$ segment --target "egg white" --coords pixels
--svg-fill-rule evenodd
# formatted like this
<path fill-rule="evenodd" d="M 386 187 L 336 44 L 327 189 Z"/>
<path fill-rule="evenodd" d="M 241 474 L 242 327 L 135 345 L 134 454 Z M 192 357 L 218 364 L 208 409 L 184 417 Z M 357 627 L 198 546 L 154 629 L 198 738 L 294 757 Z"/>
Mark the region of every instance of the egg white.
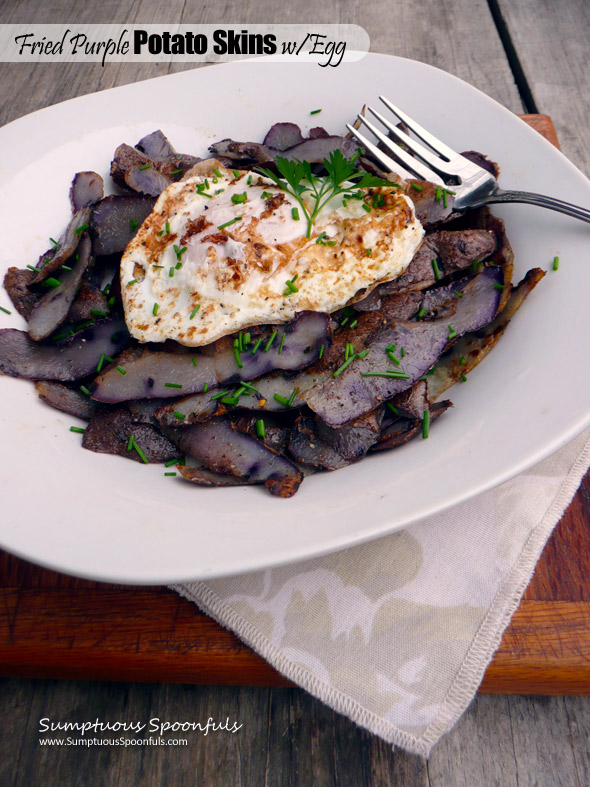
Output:
<path fill-rule="evenodd" d="M 151 215 L 144 221 L 121 260 L 121 284 L 126 321 L 131 334 L 142 342 L 160 342 L 170 338 L 188 346 L 201 346 L 251 325 L 286 322 L 303 309 L 331 313 L 377 283 L 394 279 L 405 271 L 425 233 L 415 214 L 412 202 L 395 187 L 384 187 L 365 193 L 362 199 L 351 199 L 339 194 L 326 204 L 314 222 L 307 239 L 307 221 L 297 200 L 260 175 L 217 168 L 210 176 L 196 175 L 169 186 L 159 197 Z"/>

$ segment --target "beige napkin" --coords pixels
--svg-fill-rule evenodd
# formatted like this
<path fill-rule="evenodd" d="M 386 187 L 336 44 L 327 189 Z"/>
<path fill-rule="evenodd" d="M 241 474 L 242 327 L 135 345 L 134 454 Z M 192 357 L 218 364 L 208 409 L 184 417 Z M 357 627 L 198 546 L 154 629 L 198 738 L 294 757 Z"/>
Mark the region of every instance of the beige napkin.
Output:
<path fill-rule="evenodd" d="M 230 578 L 176 585 L 174 589 L 239 636 L 284 675 L 339 712 L 389 742 L 416 754 L 427 755 L 438 739 L 454 725 L 472 699 L 504 631 L 528 583 L 545 542 L 573 496 L 590 462 L 590 429 L 555 454 L 514 479 L 452 509 L 399 532 L 335 554 Z"/>

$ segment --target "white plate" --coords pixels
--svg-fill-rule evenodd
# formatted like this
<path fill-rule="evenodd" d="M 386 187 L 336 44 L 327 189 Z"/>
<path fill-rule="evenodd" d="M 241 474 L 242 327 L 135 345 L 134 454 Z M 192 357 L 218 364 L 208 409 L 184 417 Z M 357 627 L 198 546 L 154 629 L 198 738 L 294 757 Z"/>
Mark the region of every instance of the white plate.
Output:
<path fill-rule="evenodd" d="M 203 489 L 164 475 L 162 466 L 144 466 L 119 458 L 81 450 L 79 436 L 68 431 L 75 420 L 40 403 L 30 382 L 0 377 L 0 483 L 2 491 L 0 542 L 6 549 L 38 563 L 81 576 L 133 583 L 159 583 L 232 574 L 332 551 L 399 529 L 496 485 L 553 452 L 590 422 L 590 313 L 585 300 L 590 287 L 589 226 L 534 207 L 512 206 L 495 210 L 505 218 L 516 257 L 516 279 L 532 266 L 548 267 L 554 255 L 561 256 L 559 273 L 550 272 L 514 319 L 495 351 L 451 395 L 456 407 L 433 427 L 430 440 L 417 440 L 393 452 L 372 456 L 341 471 L 309 477 L 292 500 L 274 499 L 262 488 Z M 502 164 L 502 186 L 540 191 L 584 205 L 590 205 L 590 183 L 559 152 L 506 109 L 461 80 L 419 62 L 372 54 L 362 61 L 326 70 L 315 65 L 245 62 L 198 69 L 86 96 L 37 112 L 0 129 L 2 245 L 1 269 L 33 262 L 68 221 L 68 186 L 75 171 L 93 168 L 106 175 L 115 146 L 123 141 L 133 144 L 145 133 L 161 127 L 178 150 L 204 155 L 209 142 L 225 137 L 259 140 L 274 121 L 293 120 L 306 129 L 319 123 L 339 133 L 365 102 L 376 102 L 382 92 L 458 150 L 477 148 Z M 0 326 L 24 327 L 19 317 L 0 315 Z M 10 307 L 6 293 L 1 292 L 0 305 Z M 322 107 L 322 114 L 310 116 L 310 110 Z"/>

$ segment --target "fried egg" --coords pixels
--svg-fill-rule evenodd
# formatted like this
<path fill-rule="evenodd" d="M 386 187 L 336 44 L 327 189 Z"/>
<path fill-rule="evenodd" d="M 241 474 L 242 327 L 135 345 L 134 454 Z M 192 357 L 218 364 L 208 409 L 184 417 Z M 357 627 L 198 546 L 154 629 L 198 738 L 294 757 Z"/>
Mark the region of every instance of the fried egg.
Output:
<path fill-rule="evenodd" d="M 413 202 L 392 185 L 357 192 L 355 198 L 342 194 L 333 197 L 323 207 L 310 227 L 299 200 L 259 174 L 227 170 L 219 165 L 208 176 L 197 174 L 169 186 L 159 197 L 150 216 L 144 221 L 121 260 L 121 287 L 126 320 L 130 333 L 141 342 L 160 342 L 170 338 L 186 346 L 202 346 L 228 334 L 258 324 L 275 324 L 291 320 L 298 311 L 307 310 L 332 313 L 382 282 L 397 278 L 406 270 L 425 232 L 415 215 Z"/>

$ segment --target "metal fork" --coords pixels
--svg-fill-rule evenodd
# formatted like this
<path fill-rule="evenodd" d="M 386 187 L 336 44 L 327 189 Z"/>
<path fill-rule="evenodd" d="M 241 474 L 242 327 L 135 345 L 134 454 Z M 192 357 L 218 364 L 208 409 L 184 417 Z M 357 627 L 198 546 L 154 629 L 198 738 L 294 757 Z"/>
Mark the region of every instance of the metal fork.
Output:
<path fill-rule="evenodd" d="M 372 108 L 367 108 L 389 132 L 389 137 L 362 115 L 358 115 L 359 121 L 374 134 L 391 155 L 386 153 L 374 144 L 349 123 L 347 127 L 354 136 L 385 168 L 406 178 L 416 178 L 432 182 L 445 188 L 451 184 L 454 195 L 453 209 L 460 210 L 479 207 L 491 203 L 513 202 L 530 204 L 554 210 L 590 223 L 590 210 L 553 198 L 534 193 L 501 189 L 492 174 L 453 150 L 411 118 L 386 98 L 380 95 L 381 100 L 413 134 L 420 138 L 429 148 L 411 137 Z M 399 145 L 396 141 L 411 151 L 412 155 Z"/>

